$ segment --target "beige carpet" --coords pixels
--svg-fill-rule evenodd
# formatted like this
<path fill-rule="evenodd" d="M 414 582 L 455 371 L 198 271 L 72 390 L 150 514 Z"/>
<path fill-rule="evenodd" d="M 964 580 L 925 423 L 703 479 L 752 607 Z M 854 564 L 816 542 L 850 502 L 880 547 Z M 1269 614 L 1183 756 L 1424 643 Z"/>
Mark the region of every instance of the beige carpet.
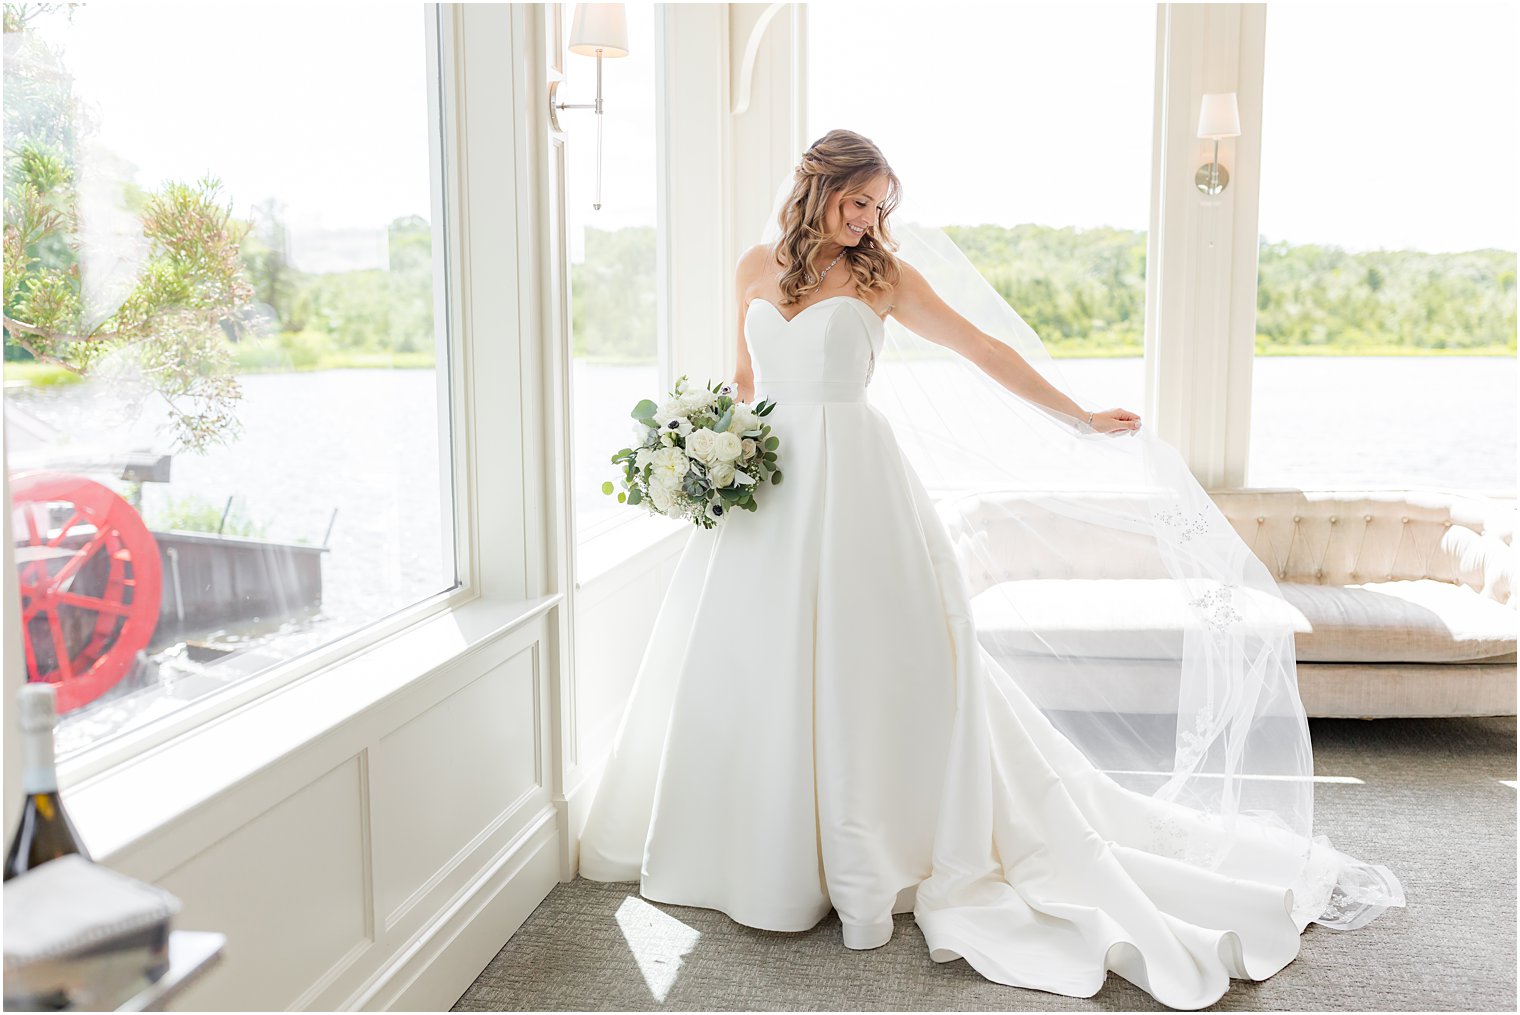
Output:
<path fill-rule="evenodd" d="M 1516 790 L 1501 780 L 1516 780 L 1516 720 L 1507 718 L 1437 720 L 1311 720 L 1317 775 L 1354 776 L 1363 784 L 1320 784 L 1316 796 L 1317 830 L 1354 855 L 1390 866 L 1404 883 L 1409 905 L 1356 932 L 1340 933 L 1310 924 L 1295 962 L 1263 983 L 1239 979 L 1213 1010 L 1421 1010 L 1514 1011 L 1516 1007 Z M 1080 999 L 990 983 L 961 961 L 931 962 L 911 915 L 900 915 L 892 942 L 871 952 L 845 950 L 834 914 L 806 933 L 784 934 L 748 929 L 713 911 L 649 903 L 639 898 L 634 883 L 608 885 L 579 879 L 554 889 L 458 1002 L 454 1010 L 1166 1010 L 1114 973 L 1095 997 Z"/>

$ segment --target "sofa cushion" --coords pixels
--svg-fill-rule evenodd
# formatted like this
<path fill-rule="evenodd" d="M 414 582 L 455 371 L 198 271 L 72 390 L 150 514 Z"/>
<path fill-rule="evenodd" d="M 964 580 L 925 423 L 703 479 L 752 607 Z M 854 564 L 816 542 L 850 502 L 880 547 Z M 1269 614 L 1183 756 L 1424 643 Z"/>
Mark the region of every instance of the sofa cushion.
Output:
<path fill-rule="evenodd" d="M 1520 613 L 1467 587 L 1431 579 L 1387 581 L 1344 586 L 1285 583 L 1279 585 L 1285 599 L 1306 617 L 1312 630 L 1296 635 L 1297 658 L 1302 661 L 1351 662 L 1515 662 Z"/>
<path fill-rule="evenodd" d="M 1170 578 L 1041 578 L 1000 582 L 972 598 L 973 619 L 980 637 L 996 655 L 1059 656 L 1073 655 L 1119 659 L 1176 659 L 1180 653 L 1182 633 L 1189 627 L 1201 630 L 1206 623 L 1185 601 L 1185 587 Z M 1309 624 L 1282 598 L 1251 589 L 1220 589 L 1217 583 L 1196 583 L 1191 595 L 1211 597 L 1207 605 L 1210 616 L 1221 619 L 1233 614 L 1272 619 L 1306 632 Z"/>
<path fill-rule="evenodd" d="M 1427 579 L 1342 586 L 1281 583 L 1281 598 L 1252 589 L 1194 589 L 1194 593 L 1211 594 L 1205 605 L 1210 616 L 1223 621 L 1234 615 L 1277 619 L 1294 630 L 1296 657 L 1302 661 L 1369 662 L 1502 662 L 1515 660 L 1517 611 L 1462 586 Z M 1201 625 L 1197 612 L 1184 603 L 1184 587 L 1170 578 L 1023 579 L 999 584 L 972 597 L 973 619 L 983 641 L 999 656 L 1065 656 L 1075 654 L 1117 659 L 1169 659 L 1179 655 L 1183 630 Z"/>

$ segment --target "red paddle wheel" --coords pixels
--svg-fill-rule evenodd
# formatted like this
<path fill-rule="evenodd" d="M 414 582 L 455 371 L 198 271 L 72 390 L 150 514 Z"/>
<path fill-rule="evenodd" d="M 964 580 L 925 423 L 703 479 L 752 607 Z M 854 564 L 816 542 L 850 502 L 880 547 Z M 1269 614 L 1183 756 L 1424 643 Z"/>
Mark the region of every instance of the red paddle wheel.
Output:
<path fill-rule="evenodd" d="M 22 608 L 23 639 L 29 680 L 55 683 L 59 712 L 73 710 L 99 697 L 129 672 L 138 652 L 147 646 L 157 624 L 161 598 L 161 563 L 157 543 L 136 510 L 106 486 L 78 476 L 41 471 L 17 473 L 11 477 L 13 524 Z"/>

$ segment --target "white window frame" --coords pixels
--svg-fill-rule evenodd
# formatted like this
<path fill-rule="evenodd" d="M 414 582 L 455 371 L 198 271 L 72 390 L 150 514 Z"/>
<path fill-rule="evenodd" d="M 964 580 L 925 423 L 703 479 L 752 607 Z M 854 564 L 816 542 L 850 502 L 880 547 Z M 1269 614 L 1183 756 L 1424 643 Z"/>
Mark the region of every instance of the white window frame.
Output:
<path fill-rule="evenodd" d="M 449 509 L 447 520 L 454 535 L 453 569 L 458 580 L 455 587 L 435 593 L 318 648 L 271 667 L 221 691 L 200 698 L 161 719 L 73 752 L 59 761 L 60 779 L 66 786 L 109 770 L 292 682 L 314 674 L 472 598 L 466 530 L 460 509 L 465 502 L 457 483 L 461 425 L 459 399 L 451 397 L 458 360 L 453 325 L 459 318 L 459 287 L 450 266 L 458 263 L 457 231 L 449 220 L 450 195 L 444 184 L 447 171 L 444 161 L 447 110 L 454 101 L 443 86 L 452 71 L 452 49 L 444 45 L 447 10 L 443 5 L 429 5 L 425 20 L 429 117 L 440 129 L 428 133 L 430 183 L 433 221 L 435 336 L 440 433 L 441 475 L 445 477 L 440 493 Z M 6 581 L 16 581 L 12 570 Z"/>
<path fill-rule="evenodd" d="M 727 19 L 725 5 L 661 5 L 655 7 L 653 40 L 657 70 L 655 82 L 656 194 L 657 383 L 661 392 L 668 391 L 683 370 L 697 382 L 722 376 L 723 361 L 708 336 L 713 313 L 723 313 L 723 274 L 713 259 L 712 216 L 703 210 L 722 207 L 721 149 L 713 145 L 711 125 L 725 114 L 724 96 L 715 87 L 723 61 L 717 58 L 710 65 L 676 64 L 672 54 L 709 51 Z M 578 588 L 618 577 L 685 533 L 685 527 L 631 509 L 581 528 L 576 521 L 575 581 Z M 698 166 L 691 163 L 693 142 L 700 150 Z"/>
<path fill-rule="evenodd" d="M 541 436 L 553 423 L 544 418 L 542 351 L 531 337 L 542 334 L 544 270 L 537 253 L 544 242 L 536 134 L 545 117 L 502 94 L 537 94 L 533 60 L 524 60 L 510 33 L 466 32 L 467 22 L 498 19 L 487 7 L 427 3 L 423 8 L 429 74 L 430 144 L 436 238 L 441 227 L 445 242 L 435 248 L 435 265 L 445 258 L 444 283 L 434 285 L 441 312 L 440 388 L 450 394 L 439 406 L 450 425 L 439 444 L 449 455 L 457 585 L 178 711 L 163 720 L 69 755 L 58 767 L 64 793 L 91 789 L 91 802 L 110 797 L 118 785 L 132 805 L 81 830 L 97 857 L 130 842 L 414 682 L 449 666 L 479 646 L 563 608 L 562 572 L 553 544 L 540 538 L 559 503 L 533 489 L 544 466 Z M 268 737 L 224 760 L 225 766 L 145 794 L 134 788 L 133 769 L 145 771 L 175 755 L 204 756 L 204 745 L 227 720 L 246 723 L 253 715 Z M 11 702 L 23 678 L 18 587 L 9 510 L 4 512 L 5 696 Z M 19 795 L 17 737 L 5 735 L 5 808 L 14 813 Z M 9 502 L 8 467 L 0 483 Z M 502 123 L 502 108 L 512 110 L 512 121 Z"/>

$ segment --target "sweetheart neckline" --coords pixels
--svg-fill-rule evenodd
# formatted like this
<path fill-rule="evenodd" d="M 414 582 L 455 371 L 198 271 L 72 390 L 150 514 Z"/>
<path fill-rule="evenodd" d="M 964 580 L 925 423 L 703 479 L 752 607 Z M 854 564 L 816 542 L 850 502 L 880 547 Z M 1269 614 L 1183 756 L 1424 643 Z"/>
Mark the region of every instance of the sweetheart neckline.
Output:
<path fill-rule="evenodd" d="M 854 300 L 867 308 L 876 319 L 879 324 L 884 324 L 884 320 L 867 301 L 857 296 L 846 294 L 837 294 L 818 301 L 806 307 L 790 318 L 785 317 L 779 307 L 771 301 L 763 297 L 755 297 L 751 299 L 751 305 L 756 302 L 763 303 L 770 307 L 784 323 L 789 324 L 795 321 L 808 311 L 831 301 L 841 299 Z"/>

